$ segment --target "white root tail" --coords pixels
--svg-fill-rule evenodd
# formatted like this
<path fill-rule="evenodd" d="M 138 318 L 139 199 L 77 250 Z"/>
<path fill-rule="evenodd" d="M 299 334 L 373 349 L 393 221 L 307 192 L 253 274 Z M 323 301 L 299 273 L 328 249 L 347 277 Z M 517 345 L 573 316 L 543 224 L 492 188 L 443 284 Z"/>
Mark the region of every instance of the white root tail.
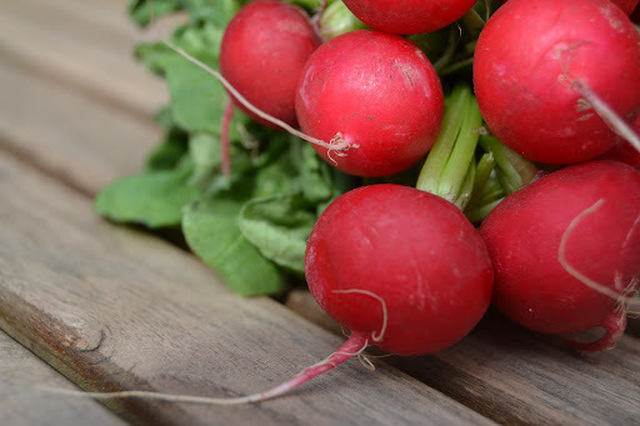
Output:
<path fill-rule="evenodd" d="M 353 333 L 347 341 L 336 351 L 330 355 L 324 360 L 310 367 L 291 379 L 269 390 L 247 396 L 223 398 L 170 394 L 158 392 L 133 390 L 129 391 L 103 392 L 90 392 L 40 387 L 42 391 L 54 394 L 89 398 L 101 400 L 129 398 L 139 398 L 181 403 L 212 405 L 236 405 L 260 402 L 280 396 L 316 377 L 334 368 L 355 356 L 359 356 L 369 344 L 367 333 Z"/>
<path fill-rule="evenodd" d="M 357 148 L 358 146 L 343 139 L 342 135 L 339 133 L 334 136 L 329 143 L 311 136 L 299 131 L 283 121 L 266 113 L 255 106 L 250 102 L 227 80 L 217 71 L 191 55 L 183 49 L 168 41 L 163 41 L 170 49 L 219 80 L 231 95 L 246 108 L 260 118 L 271 123 L 293 135 L 302 139 L 310 143 L 321 147 L 327 149 L 330 153 L 334 152 L 338 155 L 344 155 L 351 148 Z"/>
<path fill-rule="evenodd" d="M 345 290 L 333 290 L 333 293 L 340 294 L 361 294 L 369 296 L 377 300 L 381 305 L 383 317 L 382 325 L 380 331 L 376 334 L 374 331 L 371 335 L 372 340 L 375 342 L 380 342 L 383 338 L 387 328 L 388 322 L 388 312 L 387 308 L 386 303 L 381 297 L 371 291 L 359 289 L 349 289 Z"/>
<path fill-rule="evenodd" d="M 615 284 L 617 291 L 615 291 L 610 288 L 595 281 L 588 277 L 571 265 L 567 259 L 567 247 L 569 239 L 571 235 L 585 217 L 596 212 L 605 202 L 604 198 L 601 198 L 592 205 L 581 212 L 572 220 L 565 230 L 561 238 L 558 250 L 558 260 L 567 273 L 595 291 L 605 295 L 613 299 L 617 304 L 626 306 L 629 302 L 631 294 L 637 286 L 638 282 L 638 278 L 632 278 L 628 284 L 623 284 L 619 273 L 615 271 Z M 640 223 L 640 216 L 634 222 L 624 243 L 626 245 L 629 240 L 631 235 Z"/>
<path fill-rule="evenodd" d="M 630 125 L 626 122 L 599 96 L 594 92 L 584 83 L 574 80 L 571 84 L 586 100 L 600 117 L 612 131 L 627 141 L 640 153 L 640 136 L 632 129 Z"/>

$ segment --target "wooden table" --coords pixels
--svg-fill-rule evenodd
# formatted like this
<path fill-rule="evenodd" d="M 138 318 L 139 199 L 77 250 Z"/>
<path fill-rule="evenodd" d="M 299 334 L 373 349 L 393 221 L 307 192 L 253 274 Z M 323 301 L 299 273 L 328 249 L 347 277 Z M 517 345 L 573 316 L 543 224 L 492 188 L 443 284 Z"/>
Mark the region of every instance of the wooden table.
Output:
<path fill-rule="evenodd" d="M 554 339 L 523 331 L 492 311 L 469 336 L 449 350 L 431 357 L 376 359 L 376 372 L 369 372 L 354 360 L 282 398 L 250 406 L 218 407 L 133 399 L 98 401 L 43 392 L 42 387 L 99 391 L 135 389 L 209 396 L 236 396 L 267 389 L 330 354 L 344 339 L 309 300 L 308 292 L 295 292 L 285 304 L 268 298 L 243 299 L 232 294 L 217 277 L 192 255 L 159 238 L 134 229 L 109 224 L 92 212 L 92 198 L 105 184 L 122 175 L 139 171 L 145 154 L 161 135 L 150 116 L 168 100 L 164 83 L 152 77 L 130 57 L 134 41 L 144 36 L 127 19 L 123 0 L 0 0 L 0 201 L 0 417 L 2 425 L 11 425 L 226 424 L 400 425 L 405 424 L 559 424 L 627 425 L 640 423 L 640 340 L 627 334 L 613 351 L 586 355 L 575 353 Z"/>

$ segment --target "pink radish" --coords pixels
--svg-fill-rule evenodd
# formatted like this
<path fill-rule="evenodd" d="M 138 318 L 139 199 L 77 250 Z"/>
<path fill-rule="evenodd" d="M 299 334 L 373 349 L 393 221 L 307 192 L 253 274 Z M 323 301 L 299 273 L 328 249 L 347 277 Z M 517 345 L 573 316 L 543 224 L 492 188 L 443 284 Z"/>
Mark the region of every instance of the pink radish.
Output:
<path fill-rule="evenodd" d="M 493 278 L 491 264 L 485 247 L 476 230 L 456 206 L 435 195 L 409 187 L 389 184 L 359 187 L 339 198 L 326 209 L 316 224 L 308 241 L 306 260 L 306 276 L 311 292 L 324 310 L 352 332 L 350 339 L 375 345 L 387 351 L 402 355 L 424 355 L 442 350 L 458 341 L 474 327 L 486 310 L 490 299 Z"/>
<path fill-rule="evenodd" d="M 403 1 L 391 0 L 343 0 L 344 4 L 351 10 L 353 14 L 366 24 L 373 28 L 395 34 L 415 34 L 432 32 L 448 25 L 460 18 L 474 6 L 475 0 L 444 0 L 439 1 L 429 0 L 407 0 Z"/>
<path fill-rule="evenodd" d="M 494 299 L 496 306 L 510 318 L 528 328 L 539 332 L 563 335 L 585 331 L 600 326 L 607 330 L 601 339 L 589 344 L 571 343 L 585 350 L 607 349 L 613 345 L 624 329 L 626 298 L 637 290 L 640 280 L 640 173 L 626 164 L 610 161 L 592 161 L 561 169 L 543 177 L 504 199 L 482 223 L 480 230 L 492 257 L 496 276 Z"/>
<path fill-rule="evenodd" d="M 313 145 L 320 155 L 339 169 L 350 174 L 362 176 L 385 176 L 401 172 L 420 160 L 434 143 L 440 128 L 444 106 L 444 98 L 439 78 L 429 60 L 415 45 L 401 37 L 372 30 L 361 30 L 344 34 L 328 41 L 312 54 L 304 69 L 296 98 L 296 111 L 301 128 L 307 134 L 319 140 L 345 142 L 358 149 L 349 150 L 347 155 L 337 155 L 321 146 Z"/>
<path fill-rule="evenodd" d="M 640 112 L 640 35 L 623 12 L 607 0 L 510 0 L 489 19 L 478 40 L 474 60 L 474 87 L 483 116 L 492 132 L 506 145 L 534 161 L 557 164 L 574 163 L 594 158 L 612 148 L 619 138 L 594 109 L 596 99 L 609 106 L 615 113 L 630 125 Z"/>
<path fill-rule="evenodd" d="M 304 64 L 315 49 L 320 45 L 320 41 L 308 17 L 302 9 L 282 1 L 272 0 L 258 0 L 248 4 L 239 11 L 228 24 L 221 42 L 219 64 L 221 73 L 233 87 L 257 108 L 293 126 L 297 123 L 295 109 L 295 92 Z M 244 111 L 261 123 L 272 126 L 273 124 L 256 115 L 236 101 Z"/>
<path fill-rule="evenodd" d="M 639 3 L 638 0 L 609 0 L 617 6 L 627 15 L 631 15 L 631 14 Z M 501 0 L 504 4 L 507 0 Z"/>

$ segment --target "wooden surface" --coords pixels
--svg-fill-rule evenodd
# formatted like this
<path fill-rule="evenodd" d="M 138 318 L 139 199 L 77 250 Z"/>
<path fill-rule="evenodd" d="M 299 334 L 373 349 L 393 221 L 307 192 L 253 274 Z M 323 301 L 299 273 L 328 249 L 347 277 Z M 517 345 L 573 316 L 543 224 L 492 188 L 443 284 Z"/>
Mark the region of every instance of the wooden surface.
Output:
<path fill-rule="evenodd" d="M 78 399 L 70 400 L 65 396 L 53 397 L 47 394 L 34 392 L 34 388 L 38 386 L 47 386 L 62 389 L 78 389 L 44 362 L 33 355 L 24 347 L 4 333 L 0 331 L 0 391 L 0 409 L 2 424 L 18 426 L 36 426 L 90 424 L 95 424 L 107 426 L 121 426 L 126 424 L 97 402 L 87 399 Z"/>
<path fill-rule="evenodd" d="M 58 424 L 62 425 L 167 424 L 434 424 L 638 424 L 640 417 L 640 340 L 627 334 L 613 351 L 581 356 L 553 339 L 526 332 L 492 312 L 469 337 L 445 352 L 429 357 L 376 359 L 377 371 L 369 372 L 353 360 L 285 397 L 261 404 L 237 407 L 210 407 L 139 400 L 106 401 L 107 410 L 95 401 L 45 393 L 39 387 L 40 383 L 63 389 L 108 390 L 139 389 L 212 396 L 235 396 L 266 389 L 325 357 L 344 340 L 338 328 L 319 313 L 306 292 L 293 293 L 285 306 L 268 298 L 242 299 L 231 294 L 213 273 L 190 254 L 155 236 L 105 222 L 92 212 L 92 197 L 109 181 L 140 169 L 144 155 L 162 133 L 152 124 L 151 115 L 167 101 L 166 88 L 130 58 L 134 41 L 144 36 L 126 18 L 124 0 L 0 0 L 0 155 L 0 329 L 0 417 L 2 425 Z"/>

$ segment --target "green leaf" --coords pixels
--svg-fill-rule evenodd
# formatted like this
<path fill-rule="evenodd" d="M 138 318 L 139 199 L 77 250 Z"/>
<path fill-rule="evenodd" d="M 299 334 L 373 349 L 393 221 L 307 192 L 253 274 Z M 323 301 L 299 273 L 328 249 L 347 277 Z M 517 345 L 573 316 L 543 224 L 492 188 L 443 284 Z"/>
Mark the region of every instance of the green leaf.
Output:
<path fill-rule="evenodd" d="M 171 50 L 167 45 L 161 42 L 155 42 L 153 43 L 137 43 L 134 49 L 134 54 L 137 60 L 144 64 L 150 71 L 156 74 L 164 76 L 165 72 L 163 62 L 169 58 L 175 57 L 176 53 Z M 170 111 L 169 107 L 166 111 Z"/>
<path fill-rule="evenodd" d="M 225 28 L 230 19 L 232 18 L 243 5 L 249 2 L 249 0 L 182 0 L 185 6 L 185 8 L 193 19 L 198 20 L 207 20 Z"/>
<path fill-rule="evenodd" d="M 199 198 L 202 192 L 201 188 L 189 184 L 189 178 L 192 172 L 192 167 L 186 163 L 173 170 L 156 171 L 125 177 L 118 180 L 105 187 L 98 195 L 94 205 L 97 212 L 104 217 L 117 222 L 142 224 L 152 228 L 156 228 L 180 225 L 182 217 L 182 210 L 184 206 Z"/>
<path fill-rule="evenodd" d="M 298 178 L 298 166 L 291 154 L 292 144 L 296 144 L 300 142 L 287 138 L 276 140 L 275 138 L 269 141 L 268 151 L 262 154 L 260 159 L 264 162 L 255 170 L 255 188 L 253 194 L 254 197 L 263 197 L 281 194 L 291 194 L 298 191 L 299 187 Z"/>
<path fill-rule="evenodd" d="M 301 142 L 302 146 L 301 150 L 302 154 L 300 176 L 301 188 L 306 198 L 312 202 L 323 202 L 335 196 L 336 190 L 333 178 L 333 169 L 330 165 L 320 158 L 310 144 Z"/>
<path fill-rule="evenodd" d="M 283 195 L 271 197 L 254 199 L 245 204 L 239 214 L 239 226 L 242 233 L 265 257 L 286 268 L 300 273 L 304 273 L 304 259 L 307 239 L 317 219 L 316 214 L 308 210 L 308 205 L 301 196 L 291 195 Z"/>
<path fill-rule="evenodd" d="M 128 8 L 131 18 L 141 26 L 145 26 L 149 24 L 152 19 L 156 19 L 161 16 L 176 11 L 181 10 L 181 4 L 180 0 L 130 0 L 129 3 Z"/>
<path fill-rule="evenodd" d="M 189 142 L 189 152 L 195 167 L 194 173 L 192 177 L 193 181 L 198 182 L 203 182 L 213 176 L 219 170 L 221 163 L 221 148 L 220 139 L 215 135 L 208 133 L 198 133 L 193 134 Z"/>
<path fill-rule="evenodd" d="M 172 114 L 175 121 L 181 128 L 191 132 L 211 132 L 219 135 L 224 110 L 227 100 L 227 96 L 222 85 L 211 75 L 177 54 L 173 54 L 171 57 L 167 56 L 159 59 L 158 63 L 165 71 L 170 93 Z M 216 67 L 216 59 L 211 55 L 201 55 L 197 58 L 212 67 Z"/>
<path fill-rule="evenodd" d="M 165 170 L 171 170 L 176 168 L 187 152 L 188 146 L 185 133 L 176 130 L 168 133 L 164 140 L 149 153 L 145 166 L 146 172 Z"/>
<path fill-rule="evenodd" d="M 243 203 L 239 200 L 220 198 L 215 198 L 192 203 L 186 208 L 182 224 L 182 228 L 187 242 L 192 250 L 208 265 L 218 273 L 226 284 L 235 292 L 244 296 L 275 294 L 283 291 L 286 287 L 283 275 L 279 268 L 273 263 L 261 255 L 257 248 L 246 239 L 241 232 L 238 225 L 238 217 Z"/>

